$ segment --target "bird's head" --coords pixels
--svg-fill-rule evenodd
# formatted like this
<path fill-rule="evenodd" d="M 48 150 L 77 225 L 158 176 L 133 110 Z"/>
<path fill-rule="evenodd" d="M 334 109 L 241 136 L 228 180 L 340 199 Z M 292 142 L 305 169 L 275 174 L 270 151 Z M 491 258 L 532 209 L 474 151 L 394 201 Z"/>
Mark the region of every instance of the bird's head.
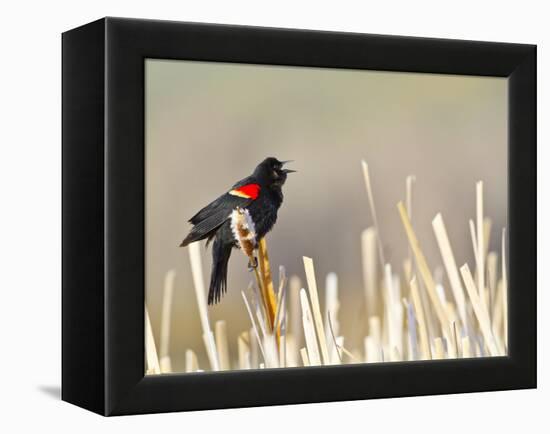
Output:
<path fill-rule="evenodd" d="M 284 165 L 292 161 L 293 160 L 284 161 L 280 161 L 273 157 L 268 157 L 258 165 L 254 171 L 254 176 L 267 185 L 282 186 L 285 182 L 288 174 L 297 171 L 283 168 Z"/>

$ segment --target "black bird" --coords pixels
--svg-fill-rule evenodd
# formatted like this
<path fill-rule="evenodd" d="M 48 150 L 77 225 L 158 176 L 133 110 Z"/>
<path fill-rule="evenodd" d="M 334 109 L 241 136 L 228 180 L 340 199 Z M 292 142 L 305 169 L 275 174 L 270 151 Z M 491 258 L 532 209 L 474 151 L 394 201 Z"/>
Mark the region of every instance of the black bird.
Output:
<path fill-rule="evenodd" d="M 288 161 L 280 161 L 270 156 L 260 163 L 251 175 L 238 182 L 227 192 L 202 209 L 189 220 L 193 226 L 190 232 L 180 245 L 182 247 L 194 242 L 206 239 L 208 244 L 214 239 L 212 251 L 212 267 L 208 298 L 208 305 L 218 303 L 227 288 L 227 266 L 233 248 L 241 248 L 251 259 L 253 250 L 257 247 L 257 243 L 272 229 L 277 219 L 277 213 L 283 201 L 282 187 L 287 179 L 287 174 L 296 171 L 282 168 Z M 257 265 L 249 263 L 252 267 Z"/>

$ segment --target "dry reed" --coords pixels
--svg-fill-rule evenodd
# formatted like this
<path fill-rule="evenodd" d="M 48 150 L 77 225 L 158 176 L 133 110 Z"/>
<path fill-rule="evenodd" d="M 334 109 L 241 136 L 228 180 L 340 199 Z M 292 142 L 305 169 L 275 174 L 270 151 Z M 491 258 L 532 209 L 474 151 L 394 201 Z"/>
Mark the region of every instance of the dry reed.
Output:
<path fill-rule="evenodd" d="M 341 333 L 339 317 L 342 313 L 339 299 L 338 276 L 333 272 L 327 274 L 325 288 L 318 288 L 313 258 L 303 257 L 307 290 L 296 276 L 286 277 L 284 268 L 280 266 L 278 286 L 273 281 L 266 240 L 260 240 L 256 251 L 258 266 L 254 272 L 255 280 L 247 291 L 241 291 L 251 329 L 240 332 L 233 353 L 227 337 L 231 325 L 222 320 L 215 323 L 215 335 L 211 330 L 206 302 L 203 272 L 198 244 L 191 244 L 189 251 L 194 285 L 203 333 L 204 350 L 209 362 L 209 370 L 252 369 L 355 363 L 478 357 L 506 355 L 507 349 L 507 297 L 506 232 L 502 231 L 500 252 L 488 251 L 492 222 L 484 214 L 484 198 L 483 181 L 475 185 L 476 218 L 465 222 L 469 225 L 475 269 L 473 275 L 467 263 L 458 266 L 441 212 L 433 217 L 432 226 L 444 267 L 437 271 L 429 266 L 412 223 L 412 212 L 414 176 L 406 177 L 405 203 L 399 202 L 397 207 L 409 253 L 402 266 L 402 275 L 395 273 L 398 268 L 386 261 L 382 247 L 369 168 L 363 160 L 362 169 L 373 226 L 366 228 L 360 236 L 364 290 L 364 326 L 363 349 L 345 347 L 346 339 Z M 165 282 L 161 327 L 160 352 L 158 356 L 148 313 L 145 308 L 146 373 L 151 374 L 171 372 L 169 330 L 174 273 L 168 272 Z M 185 372 L 200 371 L 197 355 L 192 349 L 185 349 Z M 443 284 L 443 272 L 448 277 L 449 287 Z"/>

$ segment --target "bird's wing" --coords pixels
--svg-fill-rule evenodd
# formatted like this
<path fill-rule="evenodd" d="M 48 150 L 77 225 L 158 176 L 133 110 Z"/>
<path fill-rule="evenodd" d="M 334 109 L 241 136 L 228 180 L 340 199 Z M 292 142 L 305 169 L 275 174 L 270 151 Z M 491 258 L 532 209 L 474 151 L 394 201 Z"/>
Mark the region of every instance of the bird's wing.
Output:
<path fill-rule="evenodd" d="M 193 226 L 190 232 L 180 245 L 185 246 L 192 242 L 207 239 L 210 241 L 214 236 L 216 231 L 223 223 L 229 219 L 232 211 L 237 208 L 245 208 L 258 197 L 260 190 L 260 185 L 255 182 L 253 178 L 248 177 L 235 184 L 232 188 L 195 214 L 189 221 Z"/>
<path fill-rule="evenodd" d="M 246 185 L 256 184 L 257 186 L 258 182 L 257 179 L 253 176 L 249 176 L 235 183 L 232 187 L 232 189 L 234 189 L 242 187 Z"/>
<path fill-rule="evenodd" d="M 206 238 L 211 238 L 213 234 L 230 216 L 231 211 L 222 208 L 213 212 L 209 215 L 195 224 L 187 236 L 183 241 L 180 246 L 181 247 L 185 246 L 193 242 L 202 240 Z"/>
<path fill-rule="evenodd" d="M 259 185 L 249 178 L 246 178 L 239 182 L 232 187 L 231 190 L 219 197 L 208 205 L 200 210 L 199 212 L 189 219 L 189 222 L 195 225 L 215 214 L 222 210 L 226 211 L 229 216 L 231 211 L 238 207 L 243 208 L 247 207 L 250 203 L 258 197 L 260 189 Z"/>
<path fill-rule="evenodd" d="M 229 215 L 232 210 L 238 207 L 246 207 L 250 203 L 250 199 L 232 195 L 228 193 L 226 193 L 219 197 L 208 205 L 203 208 L 188 220 L 191 224 L 196 225 L 203 221 L 208 219 L 212 216 L 217 214 L 221 211 Z"/>

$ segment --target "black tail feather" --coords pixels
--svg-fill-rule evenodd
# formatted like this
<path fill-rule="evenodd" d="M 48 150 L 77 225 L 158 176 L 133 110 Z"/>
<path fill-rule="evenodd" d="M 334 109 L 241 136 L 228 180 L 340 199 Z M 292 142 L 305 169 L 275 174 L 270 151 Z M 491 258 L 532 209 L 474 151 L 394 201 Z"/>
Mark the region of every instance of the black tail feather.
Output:
<path fill-rule="evenodd" d="M 211 305 L 218 303 L 221 299 L 222 295 L 227 291 L 227 278 L 228 262 L 231 254 L 232 244 L 223 243 L 219 238 L 216 238 L 213 244 L 212 251 L 212 256 L 213 258 L 210 284 L 208 296 L 208 304 Z"/>

